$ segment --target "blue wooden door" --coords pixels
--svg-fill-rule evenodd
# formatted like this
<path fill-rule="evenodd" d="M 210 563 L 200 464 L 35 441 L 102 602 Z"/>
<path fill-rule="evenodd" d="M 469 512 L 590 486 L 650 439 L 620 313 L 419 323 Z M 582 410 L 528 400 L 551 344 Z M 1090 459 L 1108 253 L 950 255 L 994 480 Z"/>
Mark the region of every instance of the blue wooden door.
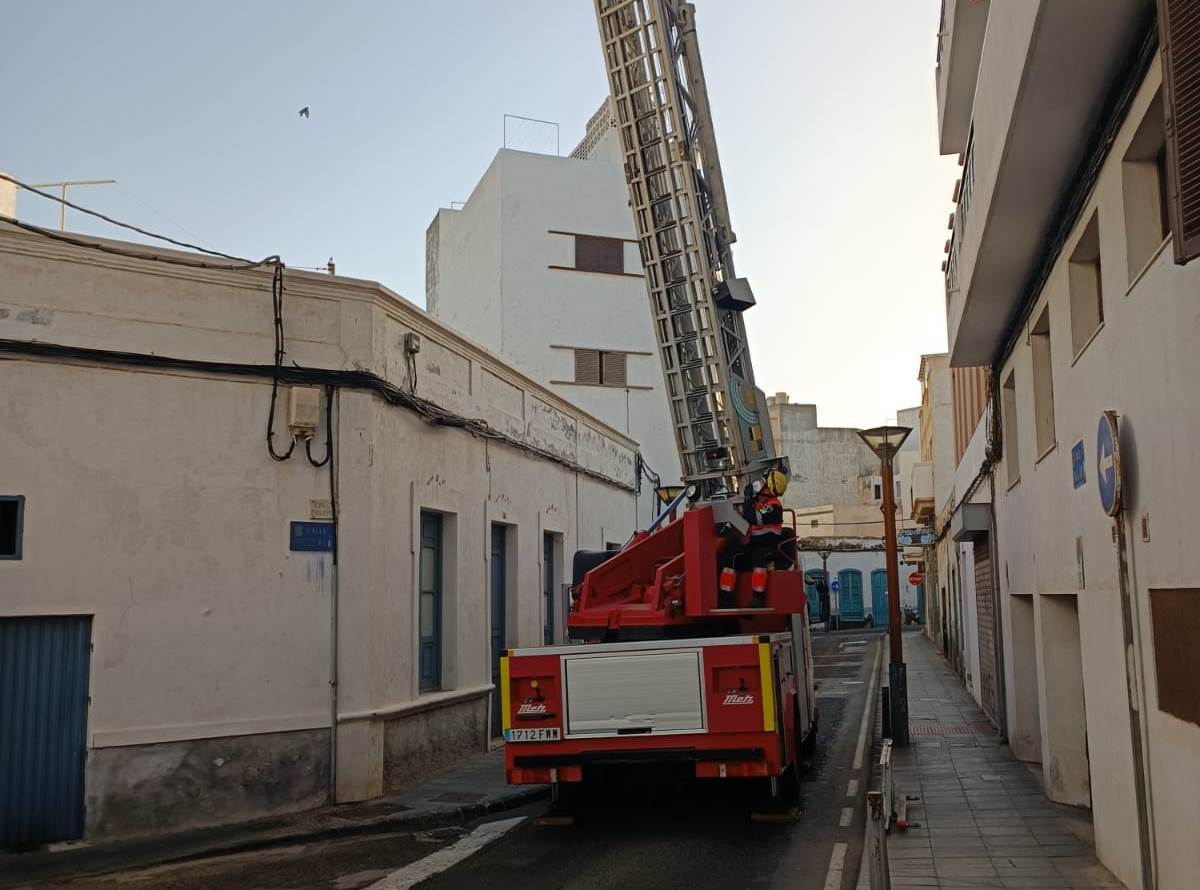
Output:
<path fill-rule="evenodd" d="M 492 697 L 492 735 L 499 736 L 502 731 L 500 706 L 501 702 L 500 687 L 500 660 L 506 647 L 506 526 L 493 523 L 491 533 L 490 576 L 490 596 L 491 630 L 490 635 L 491 673 L 494 690 Z"/>
<path fill-rule="evenodd" d="M 823 575 L 822 571 L 818 569 L 811 569 L 806 571 L 804 577 L 810 622 L 819 622 L 821 618 L 821 606 L 820 597 L 815 584 Z"/>
<path fill-rule="evenodd" d="M 548 645 L 555 642 L 555 599 L 554 590 L 555 584 L 554 537 L 552 533 L 546 532 L 544 536 L 543 571 L 543 588 L 544 610 L 543 642 Z"/>
<path fill-rule="evenodd" d="M 84 825 L 84 781 L 91 631 L 91 616 L 0 618 L 0 848 L 81 838 Z"/>
<path fill-rule="evenodd" d="M 871 573 L 872 609 L 873 619 L 875 626 L 887 626 L 889 618 L 887 575 L 886 569 L 875 569 Z"/>
<path fill-rule="evenodd" d="M 441 686 L 442 575 L 442 519 L 439 513 L 421 512 L 421 546 L 419 564 L 419 685 L 421 690 L 435 690 Z"/>
<path fill-rule="evenodd" d="M 839 601 L 839 614 L 841 622 L 862 622 L 864 618 L 862 572 L 856 569 L 843 569 L 837 574 L 840 586 Z"/>
<path fill-rule="evenodd" d="M 925 609 L 925 588 L 923 583 L 917 586 L 916 596 L 917 602 L 917 609 L 918 621 L 923 624 L 926 622 Z"/>

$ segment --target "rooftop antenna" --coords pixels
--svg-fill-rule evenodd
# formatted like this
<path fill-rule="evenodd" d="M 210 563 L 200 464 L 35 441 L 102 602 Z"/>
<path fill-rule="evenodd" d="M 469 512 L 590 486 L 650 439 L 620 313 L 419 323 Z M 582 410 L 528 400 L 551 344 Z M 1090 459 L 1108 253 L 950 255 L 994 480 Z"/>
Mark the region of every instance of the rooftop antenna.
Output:
<path fill-rule="evenodd" d="M 72 186 L 116 184 L 116 179 L 95 179 L 91 180 L 57 181 L 32 184 L 32 188 L 45 188 L 56 187 L 61 189 L 61 198 L 60 231 L 66 231 L 65 225 L 67 189 Z"/>

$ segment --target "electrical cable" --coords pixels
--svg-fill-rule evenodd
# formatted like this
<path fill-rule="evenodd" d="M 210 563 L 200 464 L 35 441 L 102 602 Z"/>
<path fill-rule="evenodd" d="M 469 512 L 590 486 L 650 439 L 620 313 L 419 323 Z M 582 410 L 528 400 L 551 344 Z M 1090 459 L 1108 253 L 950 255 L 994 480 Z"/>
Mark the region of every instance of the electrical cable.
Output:
<path fill-rule="evenodd" d="M 291 443 L 285 452 L 280 453 L 276 451 L 273 443 L 274 437 L 274 421 L 278 396 L 279 376 L 285 352 L 285 345 L 282 316 L 283 277 L 281 264 L 277 264 L 273 272 L 271 290 L 272 294 L 273 322 L 275 340 L 274 357 L 274 371 L 267 422 L 266 439 L 270 457 L 277 462 L 285 461 L 290 458 L 296 446 L 297 440 L 296 435 L 292 435 Z M 306 439 L 306 451 L 309 446 Z"/>
<path fill-rule="evenodd" d="M 305 438 L 305 451 L 307 458 L 311 465 L 318 468 L 324 466 L 330 461 L 332 453 L 332 405 L 334 390 L 333 385 L 326 385 L 325 389 L 326 405 L 325 417 L 326 425 L 326 434 L 325 455 L 320 461 L 316 461 L 313 457 L 311 449 L 311 436 Z"/>
<path fill-rule="evenodd" d="M 258 267 L 280 262 L 278 256 L 269 257 L 257 262 L 190 243 L 177 240 L 167 236 L 147 230 L 129 223 L 125 223 L 47 192 L 42 191 L 1 172 L 0 179 L 6 180 L 21 188 L 70 208 L 100 219 L 115 226 L 136 232 L 145 236 L 191 250 L 244 264 L 245 268 Z M 18 223 L 12 218 L 0 217 L 21 227 L 45 234 L 47 230 L 27 223 Z M 82 245 L 95 247 L 99 245 Z"/>
<path fill-rule="evenodd" d="M 397 385 L 369 371 L 347 370 L 223 362 L 68 346 L 40 341 L 0 339 L 0 353 L 85 362 L 108 366 L 198 372 L 207 374 L 262 378 L 285 384 L 328 386 L 369 391 L 389 404 L 413 411 L 433 425 L 461 427 L 474 437 L 500 442 L 529 455 L 563 466 L 575 472 L 627 491 L 634 491 L 633 483 L 616 479 L 582 465 L 553 451 L 516 439 L 493 428 L 483 418 L 468 418 L 450 411 L 431 401 L 414 395 Z"/>

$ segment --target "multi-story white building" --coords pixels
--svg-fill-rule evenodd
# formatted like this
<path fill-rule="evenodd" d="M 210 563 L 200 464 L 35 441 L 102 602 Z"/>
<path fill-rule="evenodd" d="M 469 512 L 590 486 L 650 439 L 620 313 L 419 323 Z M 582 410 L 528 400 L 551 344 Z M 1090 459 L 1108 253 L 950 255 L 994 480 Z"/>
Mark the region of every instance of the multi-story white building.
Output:
<path fill-rule="evenodd" d="M 961 459 L 950 528 L 969 535 L 993 509 L 995 524 L 983 527 L 999 612 L 997 650 L 1002 653 L 1002 724 L 1016 756 L 1040 767 L 1044 791 L 1054 801 L 1092 809 L 1097 855 L 1130 888 L 1190 889 L 1200 873 L 1200 681 L 1200 561 L 1194 454 L 1200 431 L 1200 303 L 1200 264 L 1183 265 L 1200 247 L 1200 95 L 1193 87 L 1200 50 L 1186 24 L 1195 4 L 1168 0 L 1037 0 L 987 3 L 946 0 L 940 36 L 937 93 L 942 152 L 960 154 L 962 168 L 945 271 L 951 365 L 990 367 L 991 399 Z M 1107 442 L 1109 411 L 1117 414 L 1116 450 Z M 972 491 L 991 496 L 991 507 L 973 503 Z"/>
<path fill-rule="evenodd" d="M 678 484 L 680 471 L 620 155 L 607 100 L 589 123 L 587 137 L 568 158 L 506 149 L 499 151 L 461 209 L 439 209 L 427 231 L 426 300 L 429 313 L 497 353 L 535 379 L 638 441 L 645 463 L 667 485 Z M 652 484 L 644 484 L 637 519 L 643 525 L 658 507 Z"/>

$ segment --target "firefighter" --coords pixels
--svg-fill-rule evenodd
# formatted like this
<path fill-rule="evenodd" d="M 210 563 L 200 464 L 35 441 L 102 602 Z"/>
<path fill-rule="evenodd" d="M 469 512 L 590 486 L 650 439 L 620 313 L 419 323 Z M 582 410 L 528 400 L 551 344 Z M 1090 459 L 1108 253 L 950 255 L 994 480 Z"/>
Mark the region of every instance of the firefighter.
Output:
<path fill-rule="evenodd" d="M 744 515 L 749 524 L 749 554 L 752 568 L 774 570 L 777 566 L 784 568 L 791 567 L 791 559 L 780 549 L 785 537 L 783 523 L 783 507 L 780 498 L 787 488 L 788 478 L 780 469 L 771 469 L 764 475 L 763 479 L 754 483 L 751 496 L 746 498 L 743 505 Z M 759 607 L 765 605 L 765 591 L 754 590 L 753 605 Z"/>

